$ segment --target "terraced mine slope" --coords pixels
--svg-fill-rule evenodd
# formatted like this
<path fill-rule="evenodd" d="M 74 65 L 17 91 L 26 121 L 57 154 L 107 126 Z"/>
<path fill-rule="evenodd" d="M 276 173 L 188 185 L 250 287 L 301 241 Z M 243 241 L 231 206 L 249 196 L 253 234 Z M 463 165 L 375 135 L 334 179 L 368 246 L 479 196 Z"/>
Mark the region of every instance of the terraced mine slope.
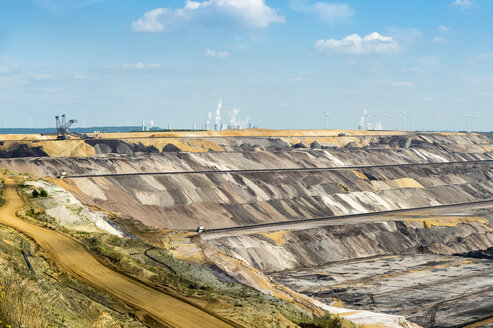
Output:
<path fill-rule="evenodd" d="M 234 326 L 213 316 L 208 313 L 177 299 L 148 287 L 113 271 L 104 266 L 88 253 L 86 249 L 78 242 L 57 232 L 39 227 L 19 219 L 15 214 L 24 203 L 16 191 L 17 184 L 12 179 L 6 178 L 5 183 L 6 188 L 4 193 L 5 205 L 0 208 L 0 223 L 11 227 L 26 234 L 35 240 L 42 248 L 53 256 L 58 266 L 77 276 L 94 284 L 99 288 L 108 292 L 137 307 L 145 310 L 159 322 L 170 327 L 232 327 Z"/>
<path fill-rule="evenodd" d="M 112 214 L 111 224 L 162 248 L 167 248 L 178 258 L 210 265 L 215 274 L 285 299 L 316 304 L 334 312 L 343 304 L 356 311 L 345 312 L 344 317 L 362 323 L 376 323 L 367 311 L 387 313 L 388 325 L 407 325 L 400 316 L 423 326 L 450 326 L 470 323 L 493 316 L 492 259 L 473 252 L 493 247 L 493 134 L 423 133 L 351 131 L 290 131 L 247 130 L 185 134 L 154 134 L 102 135 L 90 140 L 52 141 L 47 137 L 29 136 L 24 140 L 6 136 L 0 147 L 0 166 L 18 172 L 27 172 L 46 179 L 70 192 L 83 204 Z M 200 226 L 207 230 L 201 234 L 190 233 Z M 176 231 L 187 232 L 183 238 Z M 66 177 L 58 180 L 63 171 Z"/>

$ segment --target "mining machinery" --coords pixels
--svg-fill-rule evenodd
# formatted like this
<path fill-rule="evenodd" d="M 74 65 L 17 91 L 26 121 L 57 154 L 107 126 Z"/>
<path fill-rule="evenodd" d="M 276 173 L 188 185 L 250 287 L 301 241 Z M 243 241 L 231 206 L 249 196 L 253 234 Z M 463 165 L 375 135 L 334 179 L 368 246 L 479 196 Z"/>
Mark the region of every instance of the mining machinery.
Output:
<path fill-rule="evenodd" d="M 82 133 L 72 132 L 74 131 L 69 131 L 69 128 L 72 124 L 77 123 L 77 120 L 72 119 L 67 122 L 65 116 L 65 114 L 63 114 L 60 121 L 59 116 L 55 116 L 56 121 L 57 137 L 58 140 L 66 140 L 69 134 L 70 135 L 78 138 L 85 139 L 91 139 L 92 137 Z"/>

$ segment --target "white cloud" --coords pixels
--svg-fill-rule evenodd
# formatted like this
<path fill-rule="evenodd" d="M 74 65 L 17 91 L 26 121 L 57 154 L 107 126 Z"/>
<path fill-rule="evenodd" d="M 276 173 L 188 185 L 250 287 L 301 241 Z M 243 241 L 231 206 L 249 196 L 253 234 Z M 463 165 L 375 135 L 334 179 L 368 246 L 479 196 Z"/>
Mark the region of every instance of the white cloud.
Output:
<path fill-rule="evenodd" d="M 448 5 L 459 8 L 461 10 L 465 11 L 469 9 L 473 6 L 473 2 L 470 0 L 455 0 Z"/>
<path fill-rule="evenodd" d="M 400 48 L 398 42 L 393 38 L 389 36 L 383 36 L 376 32 L 374 32 L 367 35 L 362 38 L 357 34 L 352 34 L 347 36 L 340 40 L 332 39 L 323 40 L 322 39 L 315 42 L 315 49 L 327 53 L 333 53 L 352 54 L 359 55 L 371 53 L 386 54 L 390 54 L 398 52 Z"/>
<path fill-rule="evenodd" d="M 477 55 L 476 56 L 477 59 L 483 60 L 491 58 L 493 58 L 493 52 L 489 52 L 491 53 L 481 53 Z"/>
<path fill-rule="evenodd" d="M 480 96 L 493 96 L 493 92 L 486 91 L 484 92 L 480 92 Z"/>
<path fill-rule="evenodd" d="M 448 27 L 443 25 L 439 25 L 438 27 L 437 25 L 437 28 L 440 32 L 445 33 L 446 33 L 451 29 L 449 28 Z"/>
<path fill-rule="evenodd" d="M 431 97 L 426 97 L 425 96 L 424 101 L 433 102 L 437 101 L 433 98 Z"/>
<path fill-rule="evenodd" d="M 489 84 L 493 82 L 493 75 L 487 74 L 474 74 L 470 75 L 467 75 L 466 78 L 470 84 L 478 85 L 482 85 Z"/>
<path fill-rule="evenodd" d="M 88 77 L 83 75 L 73 75 L 72 78 L 75 79 L 88 79 Z"/>
<path fill-rule="evenodd" d="M 387 27 L 388 34 L 393 37 L 394 40 L 407 44 L 413 43 L 417 41 L 420 37 L 421 36 L 421 32 L 415 28 L 405 28 L 389 27 L 388 29 Z"/>
<path fill-rule="evenodd" d="M 304 82 L 309 82 L 313 80 L 313 79 L 305 77 L 294 77 L 296 78 L 292 78 L 287 81 L 291 83 Z"/>
<path fill-rule="evenodd" d="M 276 10 L 266 5 L 264 0 L 211 0 L 199 2 L 199 1 L 186 0 L 184 7 L 177 9 L 159 8 L 146 12 L 143 17 L 132 23 L 132 29 L 137 32 L 145 32 L 154 33 L 177 30 L 189 25 L 197 25 L 207 27 L 216 27 L 225 25 L 229 26 L 238 26 L 250 28 L 264 28 L 273 23 L 281 23 L 285 22 L 284 17 L 279 15 Z"/>
<path fill-rule="evenodd" d="M 155 33 L 163 31 L 164 27 L 159 20 L 161 16 L 170 12 L 167 8 L 158 8 L 153 10 L 152 10 L 145 13 L 144 16 L 135 22 L 132 23 L 132 27 L 134 31 L 141 32 L 146 32 Z"/>
<path fill-rule="evenodd" d="M 350 21 L 354 14 L 354 10 L 347 4 L 326 3 L 322 2 L 309 3 L 308 0 L 292 0 L 290 3 L 290 8 L 295 11 L 304 13 L 314 15 L 323 21 L 329 24 L 346 23 Z"/>
<path fill-rule="evenodd" d="M 144 69 L 145 67 L 145 65 L 141 62 L 134 64 L 122 64 L 122 67 L 126 69 L 134 69 L 132 68 L 139 69 Z"/>
<path fill-rule="evenodd" d="M 218 52 L 208 49 L 205 50 L 205 55 L 211 57 L 225 59 L 230 57 L 230 53 L 228 52 Z"/>
<path fill-rule="evenodd" d="M 346 90 L 341 90 L 341 92 L 349 94 L 367 94 L 369 91 L 366 89 L 344 89 Z"/>
<path fill-rule="evenodd" d="M 447 41 L 445 38 L 439 37 L 434 37 L 432 40 L 433 42 L 438 43 L 443 43 Z"/>
<path fill-rule="evenodd" d="M 7 74 L 11 72 L 10 68 L 9 68 L 5 66 L 0 66 L 0 74 Z"/>
<path fill-rule="evenodd" d="M 418 72 L 422 70 L 421 68 L 415 67 L 405 67 L 407 68 L 402 68 L 402 72 Z"/>
<path fill-rule="evenodd" d="M 159 64 L 145 64 L 141 62 L 139 62 L 135 64 L 122 64 L 122 68 L 127 69 L 137 69 L 154 68 L 159 68 L 162 66 Z M 115 66 L 111 66 L 108 68 L 112 68 Z"/>
<path fill-rule="evenodd" d="M 39 74 L 34 76 L 34 79 L 39 80 L 48 80 L 56 78 L 52 75 L 44 74 Z"/>
<path fill-rule="evenodd" d="M 399 82 L 394 82 L 390 84 L 394 87 L 411 87 L 415 85 L 413 82 L 407 81 L 401 81 Z"/>
<path fill-rule="evenodd" d="M 431 56 L 426 56 L 428 57 L 418 57 L 414 60 L 420 65 L 419 69 L 423 72 L 435 72 L 440 70 L 442 65 L 441 63 L 443 58 Z"/>

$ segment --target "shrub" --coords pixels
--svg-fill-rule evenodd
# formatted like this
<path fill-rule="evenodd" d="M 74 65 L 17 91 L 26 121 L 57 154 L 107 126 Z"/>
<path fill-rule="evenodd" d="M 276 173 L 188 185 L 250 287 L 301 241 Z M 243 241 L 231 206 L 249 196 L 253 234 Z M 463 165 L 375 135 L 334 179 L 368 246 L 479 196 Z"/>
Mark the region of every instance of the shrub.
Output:
<path fill-rule="evenodd" d="M 350 189 L 346 186 L 344 184 L 340 183 L 339 186 L 343 192 L 347 193 L 350 192 Z"/>
<path fill-rule="evenodd" d="M 39 195 L 39 193 L 37 189 L 34 189 L 32 192 L 32 196 L 33 198 L 37 198 Z"/>
<path fill-rule="evenodd" d="M 47 197 L 48 195 L 47 191 L 45 189 L 41 188 L 40 187 L 39 195 L 42 197 Z"/>

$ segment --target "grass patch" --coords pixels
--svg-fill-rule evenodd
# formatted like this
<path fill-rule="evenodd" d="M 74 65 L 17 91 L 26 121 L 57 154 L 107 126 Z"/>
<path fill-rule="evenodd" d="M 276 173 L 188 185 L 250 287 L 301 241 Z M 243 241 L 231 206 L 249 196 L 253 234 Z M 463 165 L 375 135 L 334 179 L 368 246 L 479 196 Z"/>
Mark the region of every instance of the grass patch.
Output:
<path fill-rule="evenodd" d="M 310 320 L 303 320 L 297 323 L 298 326 L 302 328 L 357 328 L 358 326 L 352 323 L 337 316 L 330 315 L 320 318 L 314 318 Z"/>
<path fill-rule="evenodd" d="M 348 187 L 341 183 L 339 183 L 339 187 L 341 190 L 342 191 L 346 193 L 349 193 L 350 191 L 350 189 Z"/>
<path fill-rule="evenodd" d="M 151 246 L 143 240 L 135 238 L 122 238 L 103 233 L 75 231 L 67 227 L 60 225 L 41 208 L 37 204 L 38 200 L 31 199 L 30 190 L 26 187 L 20 187 L 19 191 L 26 201 L 26 206 L 20 214 L 25 213 L 24 219 L 71 236 L 81 241 L 95 256 L 109 267 L 140 280 L 147 284 L 180 298 L 184 299 L 212 312 L 220 313 L 224 317 L 236 321 L 249 327 L 279 328 L 283 327 L 330 328 L 338 328 L 355 327 L 336 317 L 326 316 L 322 318 L 316 318 L 310 311 L 295 304 L 273 297 L 241 284 L 221 281 L 209 270 L 203 266 L 182 261 L 175 258 L 165 249 L 156 248 L 152 250 L 152 256 L 160 262 L 153 261 L 144 254 Z M 25 177 L 18 177 L 19 184 L 23 184 Z M 84 314 L 79 313 L 73 317 L 77 319 Z M 64 320 L 76 320 L 68 318 L 63 314 Z M 75 207 L 72 212 L 78 212 Z M 77 325 L 67 325 L 73 328 Z"/>

